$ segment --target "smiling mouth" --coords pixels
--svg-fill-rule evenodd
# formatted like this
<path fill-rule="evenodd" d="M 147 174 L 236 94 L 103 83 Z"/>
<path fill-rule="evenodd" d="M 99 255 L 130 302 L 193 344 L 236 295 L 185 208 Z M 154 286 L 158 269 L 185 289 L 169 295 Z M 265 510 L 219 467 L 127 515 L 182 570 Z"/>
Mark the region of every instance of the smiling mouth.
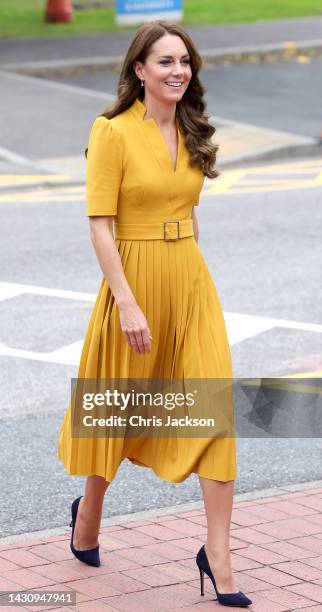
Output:
<path fill-rule="evenodd" d="M 183 84 L 183 82 L 166 82 L 165 84 L 168 86 L 175 88 L 180 88 Z"/>

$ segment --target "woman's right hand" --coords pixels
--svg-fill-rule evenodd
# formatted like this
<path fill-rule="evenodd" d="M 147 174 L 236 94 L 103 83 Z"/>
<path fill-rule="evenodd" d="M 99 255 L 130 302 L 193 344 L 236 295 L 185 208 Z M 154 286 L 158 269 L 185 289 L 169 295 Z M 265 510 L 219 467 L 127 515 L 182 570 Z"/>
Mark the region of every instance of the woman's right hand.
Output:
<path fill-rule="evenodd" d="M 151 342 L 152 336 L 146 319 L 141 309 L 135 301 L 119 306 L 119 312 L 121 328 L 129 345 L 139 354 L 143 354 L 151 352 Z"/>

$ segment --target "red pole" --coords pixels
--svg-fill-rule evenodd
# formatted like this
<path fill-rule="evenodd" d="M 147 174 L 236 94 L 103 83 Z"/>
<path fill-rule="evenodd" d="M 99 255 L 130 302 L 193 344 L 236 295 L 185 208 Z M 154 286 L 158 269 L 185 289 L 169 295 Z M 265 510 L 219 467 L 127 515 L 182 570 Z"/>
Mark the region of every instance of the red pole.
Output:
<path fill-rule="evenodd" d="M 63 23 L 72 21 L 73 16 L 73 12 L 71 0 L 47 0 L 45 15 L 45 21 L 50 22 Z"/>

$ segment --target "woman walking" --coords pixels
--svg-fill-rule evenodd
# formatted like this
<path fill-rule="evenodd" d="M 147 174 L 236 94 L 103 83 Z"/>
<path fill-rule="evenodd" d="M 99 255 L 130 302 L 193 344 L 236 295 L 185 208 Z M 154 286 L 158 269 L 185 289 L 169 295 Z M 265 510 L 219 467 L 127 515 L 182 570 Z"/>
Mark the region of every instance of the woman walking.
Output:
<path fill-rule="evenodd" d="M 205 176 L 213 178 L 219 175 L 214 168 L 217 147 L 210 140 L 216 129 L 208 123 L 203 97 L 204 89 L 198 77 L 201 59 L 191 39 L 179 25 L 161 20 L 139 27 L 125 57 L 119 81 L 117 101 L 93 122 L 87 152 L 86 200 L 92 241 L 103 276 L 84 342 L 78 373 L 80 379 L 140 378 L 163 379 L 232 378 L 232 364 L 223 314 L 216 290 L 198 244 L 198 226 L 195 212 Z M 104 495 L 121 462 L 127 458 L 137 465 L 149 467 L 162 479 L 176 483 L 184 481 L 192 472 L 198 474 L 204 499 L 208 527 L 206 543 L 197 554 L 196 561 L 200 574 L 202 595 L 204 572 L 211 578 L 219 601 L 224 605 L 247 606 L 252 601 L 235 587 L 230 561 L 229 538 L 234 482 L 236 475 L 236 450 L 234 437 L 191 438 L 125 437 L 76 438 L 71 435 L 71 408 L 69 404 L 59 433 L 58 454 L 69 474 L 87 476 L 84 495 L 73 501 L 71 549 L 79 560 L 95 566 L 100 564 L 98 539 Z"/>

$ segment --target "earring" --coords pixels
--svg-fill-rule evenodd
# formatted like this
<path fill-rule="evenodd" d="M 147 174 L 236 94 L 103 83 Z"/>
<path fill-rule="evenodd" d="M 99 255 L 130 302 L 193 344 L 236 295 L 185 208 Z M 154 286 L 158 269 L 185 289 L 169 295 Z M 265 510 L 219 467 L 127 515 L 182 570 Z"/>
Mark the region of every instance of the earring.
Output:
<path fill-rule="evenodd" d="M 144 87 L 144 80 L 141 79 L 141 87 Z"/>

